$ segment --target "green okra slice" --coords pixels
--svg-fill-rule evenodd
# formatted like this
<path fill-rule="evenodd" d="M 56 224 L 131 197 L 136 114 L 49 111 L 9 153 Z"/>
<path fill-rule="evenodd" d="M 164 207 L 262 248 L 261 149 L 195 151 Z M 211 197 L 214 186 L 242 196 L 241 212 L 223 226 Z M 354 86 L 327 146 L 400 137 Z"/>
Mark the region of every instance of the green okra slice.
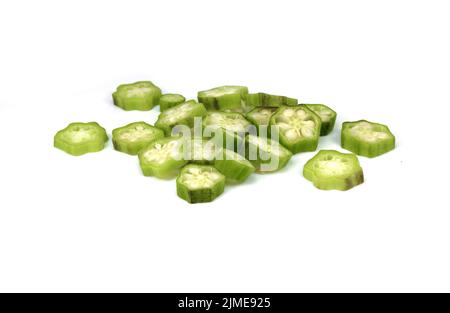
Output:
<path fill-rule="evenodd" d="M 248 88 L 243 86 L 223 86 L 203 91 L 198 92 L 198 102 L 203 103 L 208 110 L 241 110 L 245 102 L 245 100 L 248 94 Z"/>
<path fill-rule="evenodd" d="M 202 117 L 206 115 L 207 111 L 203 104 L 197 102 L 192 100 L 186 102 L 182 103 L 162 112 L 159 116 L 155 126 L 163 130 L 166 136 L 170 136 L 173 128 L 180 125 L 188 126 L 190 128 L 194 127 L 195 117 Z"/>
<path fill-rule="evenodd" d="M 97 152 L 103 150 L 108 139 L 105 129 L 95 122 L 83 123 L 75 122 L 77 123 L 72 123 L 62 130 L 58 131 L 54 137 L 54 147 L 55 147 L 68 153 L 75 156 L 80 156 L 87 153 Z"/>
<path fill-rule="evenodd" d="M 165 111 L 169 109 L 186 101 L 185 97 L 181 95 L 177 94 L 163 94 L 159 100 L 160 108 L 161 112 Z"/>
<path fill-rule="evenodd" d="M 252 107 L 258 107 L 263 106 L 272 107 L 291 106 L 295 106 L 299 104 L 297 99 L 284 96 L 267 94 L 268 93 L 255 93 L 253 94 L 249 94 L 246 99 L 246 106 L 251 108 Z"/>
<path fill-rule="evenodd" d="M 275 172 L 285 167 L 292 157 L 292 153 L 275 140 L 270 139 L 265 137 L 261 137 L 253 135 L 247 135 L 246 140 L 246 157 L 254 166 L 258 172 L 264 173 Z"/>
<path fill-rule="evenodd" d="M 278 108 L 279 107 L 257 107 L 252 110 L 246 114 L 246 118 L 257 127 L 262 126 L 268 126 L 270 122 L 271 117 Z"/>
<path fill-rule="evenodd" d="M 130 84 L 126 84 L 120 85 L 117 89 L 113 94 L 114 104 L 119 107 L 127 111 L 133 110 L 146 111 L 150 110 L 157 105 L 161 96 L 161 89 L 149 81 L 142 81 Z"/>
<path fill-rule="evenodd" d="M 307 151 L 315 151 L 317 148 L 320 136 L 321 122 L 320 118 L 313 112 L 304 105 L 292 107 L 284 106 L 279 108 L 277 112 L 271 117 L 270 128 L 271 132 L 278 132 L 281 144 L 290 150 L 294 154 Z"/>
<path fill-rule="evenodd" d="M 186 140 L 181 137 L 169 137 L 156 140 L 152 142 L 138 153 L 141 168 L 144 176 L 153 176 L 158 178 L 167 179 L 175 177 L 178 173 L 181 167 L 183 167 L 187 162 L 184 158 L 183 150 L 185 145 Z"/>
<path fill-rule="evenodd" d="M 212 111 L 207 114 L 203 121 L 203 132 L 205 137 L 212 137 L 214 142 L 218 145 L 233 151 L 238 151 L 243 145 L 245 135 L 249 132 L 252 125 L 242 114 L 235 112 L 226 112 Z"/>
<path fill-rule="evenodd" d="M 369 157 L 376 157 L 392 150 L 395 148 L 395 137 L 386 125 L 369 122 L 364 120 L 353 122 L 347 122 L 343 123 L 341 135 L 341 144 L 343 148 L 352 152 L 358 155 Z"/>
<path fill-rule="evenodd" d="M 212 166 L 205 165 L 189 164 L 182 169 L 176 181 L 177 189 L 177 193 L 179 197 L 190 203 L 202 203 L 211 202 L 223 193 L 225 188 L 225 176 Z"/>
<path fill-rule="evenodd" d="M 113 137 L 112 139 L 115 150 L 126 153 L 132 155 L 136 155 L 140 150 L 144 148 L 148 145 L 153 141 L 164 137 L 164 132 L 160 129 L 150 125 L 144 122 L 135 122 L 119 128 L 112 130 Z"/>
<path fill-rule="evenodd" d="M 322 104 L 305 104 L 308 108 L 319 116 L 321 120 L 321 131 L 320 135 L 322 136 L 326 136 L 332 132 L 336 121 L 337 113 L 333 110 L 327 106 Z"/>
<path fill-rule="evenodd" d="M 357 157 L 353 154 L 347 154 L 332 150 L 321 150 L 318 154 L 308 161 L 304 167 L 303 173 L 304 177 L 313 183 L 318 188 L 324 190 L 338 190 L 345 191 L 363 183 L 364 181 L 364 174 Z"/>
<path fill-rule="evenodd" d="M 251 174 L 255 172 L 255 167 L 246 158 L 239 154 L 235 152 L 230 150 L 224 149 L 221 158 L 216 159 L 214 163 L 215 168 L 219 170 L 226 178 L 228 182 L 235 184 L 244 182 Z"/>
<path fill-rule="evenodd" d="M 214 164 L 215 160 L 221 157 L 222 153 L 222 147 L 217 146 L 213 141 L 195 137 L 195 138 L 191 139 L 186 142 L 185 151 L 184 150 L 185 155 L 185 159 L 190 161 L 192 163 L 203 165 L 210 165 Z"/>

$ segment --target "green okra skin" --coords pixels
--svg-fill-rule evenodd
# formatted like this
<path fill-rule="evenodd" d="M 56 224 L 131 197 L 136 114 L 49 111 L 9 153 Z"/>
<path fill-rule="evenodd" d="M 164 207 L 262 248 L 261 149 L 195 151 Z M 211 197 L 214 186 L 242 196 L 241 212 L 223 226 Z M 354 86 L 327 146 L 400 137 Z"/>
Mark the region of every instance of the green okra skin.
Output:
<path fill-rule="evenodd" d="M 379 156 L 395 149 L 395 137 L 386 125 L 371 122 L 364 120 L 353 122 L 347 122 L 343 123 L 341 134 L 341 144 L 343 148 L 352 152 L 358 155 L 371 158 Z"/>
<path fill-rule="evenodd" d="M 327 190 L 336 190 L 345 191 L 363 183 L 364 181 L 364 175 L 358 159 L 355 154 L 347 154 L 332 150 L 321 150 L 319 153 L 306 163 L 303 170 L 303 174 L 305 178 L 313 183 L 318 189 Z"/>
<path fill-rule="evenodd" d="M 337 116 L 337 113 L 329 107 L 325 105 L 321 104 L 303 104 L 305 105 L 312 111 L 318 115 L 320 117 L 321 121 L 321 136 L 326 136 L 332 132 L 334 128 Z"/>
<path fill-rule="evenodd" d="M 212 166 L 205 165 L 189 164 L 182 169 L 176 181 L 177 189 L 177 195 L 181 198 L 190 203 L 206 203 L 214 200 L 224 192 L 226 178 L 217 169 Z"/>
<path fill-rule="evenodd" d="M 246 135 L 246 146 L 245 153 L 246 159 L 250 161 L 259 173 L 269 173 L 279 171 L 287 165 L 293 155 L 289 150 L 282 146 L 279 142 L 263 137 L 252 135 Z"/>
<path fill-rule="evenodd" d="M 108 139 L 105 129 L 95 122 L 83 123 L 77 122 L 70 124 L 65 128 L 57 132 L 54 138 L 54 147 L 64 151 L 74 156 L 80 156 L 89 153 L 98 152 L 103 150 Z"/>
<path fill-rule="evenodd" d="M 315 151 L 317 148 L 320 136 L 321 124 L 321 119 L 312 111 L 302 104 L 301 106 L 284 106 L 279 108 L 271 118 L 270 127 L 271 132 L 277 132 L 279 136 L 281 144 L 295 154 L 300 152 Z"/>
<path fill-rule="evenodd" d="M 229 183 L 234 184 L 238 184 L 244 182 L 249 176 L 255 172 L 255 168 L 250 161 L 249 162 L 246 158 L 235 152 L 230 150 L 224 149 L 221 158 L 216 159 L 214 163 L 215 168 L 224 175 Z"/>
<path fill-rule="evenodd" d="M 177 94 L 163 94 L 159 100 L 160 107 L 160 111 L 163 112 L 175 106 L 185 102 L 186 100 L 184 96 Z"/>
<path fill-rule="evenodd" d="M 142 111 L 146 111 L 150 110 L 157 105 L 161 96 L 161 89 L 149 81 L 142 81 L 129 84 L 125 84 L 118 86 L 116 91 L 113 94 L 113 100 L 115 105 L 127 111 L 136 110 Z"/>
<path fill-rule="evenodd" d="M 158 139 L 152 142 L 145 148 L 140 151 L 138 155 L 141 168 L 144 176 L 152 176 L 163 179 L 169 179 L 175 177 L 179 172 L 179 171 L 187 162 L 184 157 L 183 150 L 186 139 L 179 137 L 169 137 L 167 138 Z"/>
<path fill-rule="evenodd" d="M 147 146 L 153 141 L 164 137 L 164 132 L 160 129 L 148 124 L 144 122 L 135 122 L 119 128 L 112 130 L 113 137 L 112 139 L 115 150 L 126 153 L 132 155 L 136 155 L 141 150 Z"/>
<path fill-rule="evenodd" d="M 278 107 L 256 107 L 246 114 L 246 119 L 248 120 L 253 124 L 258 127 L 263 126 L 268 126 L 270 122 L 270 120 L 272 116 L 278 109 Z"/>
<path fill-rule="evenodd" d="M 195 117 L 202 117 L 206 115 L 207 111 L 203 104 L 197 102 L 193 100 L 189 101 L 185 102 L 166 110 L 160 114 L 156 123 L 155 122 L 155 126 L 163 130 L 166 136 L 170 136 L 172 131 L 175 126 L 182 125 L 187 126 L 191 128 L 194 127 Z"/>
<path fill-rule="evenodd" d="M 253 94 L 248 94 L 246 101 L 246 105 L 248 108 L 259 107 L 263 106 L 264 107 L 272 107 L 291 106 L 295 106 L 299 104 L 297 99 L 284 96 L 267 94 L 268 93 L 255 93 Z"/>
<path fill-rule="evenodd" d="M 223 86 L 203 91 L 198 92 L 198 102 L 203 103 L 208 110 L 219 110 L 226 111 L 224 110 L 238 111 L 242 110 L 245 103 L 245 100 L 248 94 L 248 88 L 243 86 Z"/>

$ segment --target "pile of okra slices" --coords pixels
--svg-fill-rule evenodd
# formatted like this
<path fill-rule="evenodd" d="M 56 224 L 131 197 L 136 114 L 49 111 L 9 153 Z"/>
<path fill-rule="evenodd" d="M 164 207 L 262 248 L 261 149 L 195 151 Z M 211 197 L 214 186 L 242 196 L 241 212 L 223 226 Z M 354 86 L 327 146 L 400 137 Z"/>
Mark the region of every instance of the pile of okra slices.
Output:
<path fill-rule="evenodd" d="M 320 137 L 329 135 L 333 130 L 337 113 L 324 104 L 299 104 L 297 99 L 263 93 L 249 93 L 246 86 L 224 86 L 198 92 L 198 100 L 187 100 L 180 94 L 162 94 L 161 89 L 148 80 L 129 84 L 120 85 L 113 94 L 114 104 L 126 111 L 133 110 L 147 111 L 159 105 L 161 112 L 154 126 L 141 121 L 112 130 L 112 139 L 115 150 L 132 155 L 138 155 L 143 175 L 165 179 L 176 178 L 177 195 L 190 203 L 210 202 L 222 194 L 227 184 L 238 184 L 244 182 L 251 174 L 275 172 L 285 167 L 295 153 L 316 151 Z M 364 175 L 356 155 L 373 158 L 395 149 L 395 138 L 386 125 L 361 120 L 343 123 L 341 137 L 341 147 L 353 153 L 346 153 L 330 150 L 322 150 L 304 165 L 303 176 L 318 188 L 324 190 L 348 190 L 364 182 Z M 97 122 L 84 123 L 72 123 L 54 136 L 54 146 L 72 155 L 77 156 L 103 150 L 108 138 L 106 131 Z"/>

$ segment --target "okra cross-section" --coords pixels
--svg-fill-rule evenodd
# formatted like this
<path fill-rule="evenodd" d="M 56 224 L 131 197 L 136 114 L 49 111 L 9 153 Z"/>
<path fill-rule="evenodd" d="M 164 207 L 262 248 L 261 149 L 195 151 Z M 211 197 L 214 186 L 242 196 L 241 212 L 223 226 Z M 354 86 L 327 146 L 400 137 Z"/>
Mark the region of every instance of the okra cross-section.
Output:
<path fill-rule="evenodd" d="M 229 183 L 235 184 L 244 182 L 251 174 L 255 172 L 255 167 L 245 158 L 239 154 L 234 152 L 230 150 L 224 149 L 221 157 L 215 160 L 214 165 L 226 178 Z"/>
<path fill-rule="evenodd" d="M 325 136 L 331 133 L 333 130 L 336 120 L 337 115 L 336 112 L 327 106 L 322 104 L 305 104 L 308 108 L 319 116 L 321 120 L 321 131 L 320 135 Z"/>
<path fill-rule="evenodd" d="M 117 89 L 113 94 L 114 104 L 119 107 L 127 111 L 134 110 L 146 111 L 152 109 L 156 105 L 157 105 L 161 96 L 161 89 L 149 81 L 136 82 L 136 83 L 120 85 Z"/>
<path fill-rule="evenodd" d="M 248 88 L 243 86 L 222 86 L 207 90 L 198 92 L 198 101 L 204 104 L 208 110 L 241 110 L 245 102 L 248 92 Z"/>
<path fill-rule="evenodd" d="M 177 193 L 179 197 L 190 203 L 200 203 L 211 202 L 224 192 L 225 184 L 225 176 L 212 166 L 203 165 L 189 164 L 182 169 L 176 181 L 177 189 Z"/>
<path fill-rule="evenodd" d="M 216 144 L 234 151 L 238 151 L 242 146 L 244 142 L 243 138 L 249 131 L 252 125 L 242 114 L 234 112 L 221 112 L 215 111 L 213 112 L 209 112 L 203 121 L 203 131 L 205 137 L 212 137 Z"/>
<path fill-rule="evenodd" d="M 183 125 L 191 128 L 194 126 L 195 118 L 205 116 L 207 112 L 203 104 L 199 103 L 195 101 L 191 100 L 175 106 L 165 111 L 160 114 L 156 123 L 155 126 L 163 130 L 166 136 L 170 136 L 173 128 L 176 126 Z"/>
<path fill-rule="evenodd" d="M 152 142 L 145 148 L 139 152 L 139 159 L 141 168 L 144 176 L 153 176 L 158 178 L 167 179 L 174 177 L 178 174 L 180 168 L 184 166 L 187 162 L 184 157 L 183 151 L 186 139 L 178 137 L 170 137 L 156 140 Z"/>
<path fill-rule="evenodd" d="M 304 177 L 313 183 L 318 188 L 324 190 L 337 190 L 346 191 L 364 182 L 364 178 L 363 171 L 355 154 L 346 154 L 331 150 L 323 150 L 305 164 L 303 172 Z"/>
<path fill-rule="evenodd" d="M 274 113 L 278 108 L 279 107 L 257 107 L 252 110 L 246 114 L 246 118 L 256 126 L 258 127 L 263 126 L 268 126 L 271 118 Z"/>
<path fill-rule="evenodd" d="M 271 131 L 279 134 L 281 144 L 287 148 L 293 153 L 296 153 L 308 151 L 315 151 L 317 148 L 319 140 L 321 127 L 321 120 L 317 115 L 305 106 L 304 105 L 293 107 L 283 106 L 271 117 L 270 127 Z"/>
<path fill-rule="evenodd" d="M 127 125 L 123 127 L 119 128 L 113 130 L 113 143 L 115 150 L 123 152 L 132 155 L 136 155 L 139 151 L 145 147 L 154 140 L 163 138 L 165 133 L 161 130 L 144 122 L 136 122 Z"/>
<path fill-rule="evenodd" d="M 386 125 L 360 120 L 362 121 L 350 122 L 346 122 L 343 124 L 341 136 L 341 143 L 343 148 L 352 152 L 358 155 L 369 157 L 376 157 L 392 150 L 395 148 L 395 138 L 394 136 Z"/>
<path fill-rule="evenodd" d="M 222 147 L 217 146 L 213 141 L 200 138 L 192 138 L 194 139 L 187 140 L 184 149 L 184 153 L 186 160 L 188 160 L 192 163 L 204 165 L 212 165 L 217 158 L 221 157 L 222 153 Z"/>
<path fill-rule="evenodd" d="M 248 135 L 246 138 L 246 157 L 254 166 L 258 172 L 274 172 L 284 168 L 292 157 L 292 153 L 276 141 L 264 137 L 260 137 L 252 135 Z"/>
<path fill-rule="evenodd" d="M 162 95 L 159 101 L 160 107 L 160 111 L 162 112 L 167 110 L 173 107 L 186 101 L 185 97 L 181 95 L 177 94 L 166 94 Z"/>
<path fill-rule="evenodd" d="M 106 142 L 108 141 L 108 137 L 104 128 L 94 121 L 89 123 L 70 123 L 65 129 L 58 131 L 54 138 L 54 147 L 55 147 L 75 156 L 79 156 L 88 153 L 97 152 L 103 150 Z"/>

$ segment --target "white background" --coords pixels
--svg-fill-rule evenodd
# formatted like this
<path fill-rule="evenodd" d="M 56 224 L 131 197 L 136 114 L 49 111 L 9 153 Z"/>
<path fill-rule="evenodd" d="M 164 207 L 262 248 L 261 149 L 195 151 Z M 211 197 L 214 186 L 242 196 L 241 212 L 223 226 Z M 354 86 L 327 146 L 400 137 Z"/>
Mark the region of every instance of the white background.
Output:
<path fill-rule="evenodd" d="M 7 291 L 269 291 L 450 291 L 449 139 L 450 61 L 449 31 L 450 25 L 448 1 L 323 1 L 171 1 L 13 1 L 0 3 L 0 289 Z M 364 118 L 389 125 L 399 141 L 395 151 L 374 159 L 360 158 L 366 177 L 366 183 L 348 192 L 319 191 L 301 176 L 302 167 L 315 153 L 300 153 L 281 173 L 253 177 L 243 185 L 228 188 L 224 195 L 211 204 L 189 205 L 175 195 L 175 182 L 142 177 L 136 158 L 114 151 L 110 144 L 105 151 L 76 158 L 53 148 L 53 134 L 73 121 L 97 121 L 109 130 L 140 119 L 154 123 L 159 109 L 148 112 L 126 112 L 112 106 L 111 93 L 118 84 L 151 79 L 166 92 L 177 92 L 193 99 L 197 91 L 225 84 L 245 84 L 252 92 L 262 91 L 296 97 L 306 103 L 326 103 L 339 113 L 336 132 L 321 141 L 320 148 L 339 149 L 340 122 Z"/>

